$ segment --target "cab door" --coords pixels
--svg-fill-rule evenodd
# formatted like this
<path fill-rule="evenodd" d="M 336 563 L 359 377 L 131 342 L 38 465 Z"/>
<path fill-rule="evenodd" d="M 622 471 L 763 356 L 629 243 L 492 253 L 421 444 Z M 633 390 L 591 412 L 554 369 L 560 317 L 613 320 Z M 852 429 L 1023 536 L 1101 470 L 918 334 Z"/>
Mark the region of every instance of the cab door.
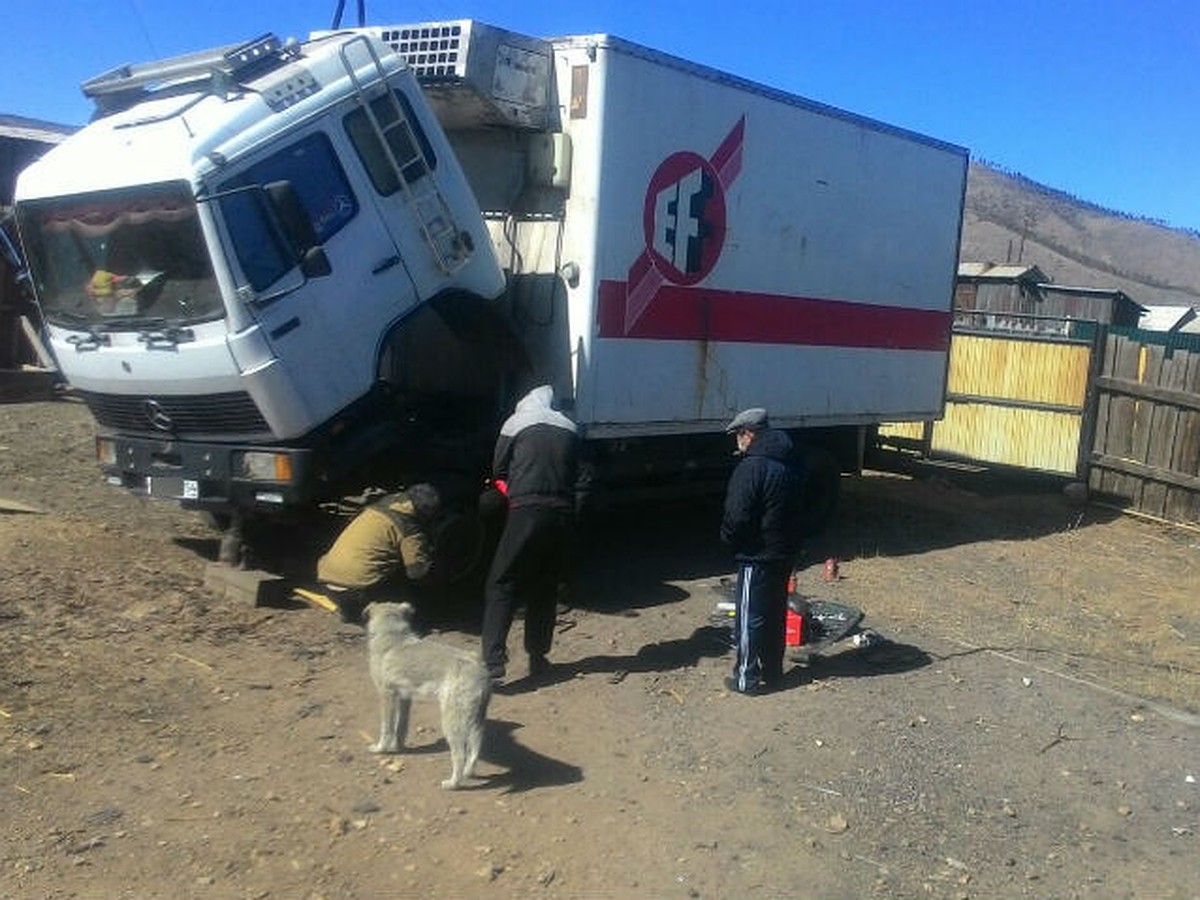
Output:
<path fill-rule="evenodd" d="M 403 89 L 394 84 L 370 93 L 361 92 L 358 105 L 343 118 L 344 128 L 372 187 L 371 200 L 379 212 L 419 292 L 426 297 L 436 294 L 451 274 L 469 259 L 470 249 L 462 241 L 462 231 L 439 184 L 436 172 L 443 163 Z"/>
<path fill-rule="evenodd" d="M 371 200 L 353 162 L 344 166 L 342 157 L 350 150 L 344 134 L 315 127 L 291 136 L 281 146 L 256 158 L 250 165 L 218 186 L 219 205 L 232 248 L 240 295 L 299 400 L 309 427 L 324 421 L 369 390 L 376 379 L 378 349 L 383 333 L 417 304 L 419 297 L 394 239 Z M 308 217 L 330 265 L 328 274 L 308 278 L 301 272 L 266 199 L 265 185 L 288 182 Z"/>

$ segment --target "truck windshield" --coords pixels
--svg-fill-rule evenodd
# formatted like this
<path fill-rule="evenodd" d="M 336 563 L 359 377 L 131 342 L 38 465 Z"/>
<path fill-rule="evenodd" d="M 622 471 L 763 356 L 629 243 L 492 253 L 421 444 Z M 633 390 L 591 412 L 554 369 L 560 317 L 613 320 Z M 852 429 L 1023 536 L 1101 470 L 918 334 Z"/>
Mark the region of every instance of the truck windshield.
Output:
<path fill-rule="evenodd" d="M 144 326 L 148 318 L 156 322 L 186 324 L 214 318 L 222 313 L 221 299 L 201 231 L 196 204 L 188 187 L 181 183 L 131 188 L 21 203 L 18 207 L 18 220 L 34 285 L 47 322 L 69 327 L 101 325 L 108 329 Z"/>

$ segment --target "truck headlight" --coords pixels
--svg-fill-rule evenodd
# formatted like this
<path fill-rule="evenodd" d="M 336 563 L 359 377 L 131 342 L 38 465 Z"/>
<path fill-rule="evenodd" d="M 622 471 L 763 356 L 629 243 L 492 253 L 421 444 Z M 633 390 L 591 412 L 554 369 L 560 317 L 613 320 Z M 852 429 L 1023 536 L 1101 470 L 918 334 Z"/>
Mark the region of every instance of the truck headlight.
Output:
<path fill-rule="evenodd" d="M 98 437 L 96 440 L 96 452 L 98 461 L 101 465 L 110 466 L 115 466 L 117 461 L 117 451 L 115 442 L 112 440 Z"/>
<path fill-rule="evenodd" d="M 241 476 L 250 480 L 261 481 L 290 482 L 293 476 L 291 458 L 287 453 L 267 452 L 256 452 L 242 453 L 239 467 Z"/>

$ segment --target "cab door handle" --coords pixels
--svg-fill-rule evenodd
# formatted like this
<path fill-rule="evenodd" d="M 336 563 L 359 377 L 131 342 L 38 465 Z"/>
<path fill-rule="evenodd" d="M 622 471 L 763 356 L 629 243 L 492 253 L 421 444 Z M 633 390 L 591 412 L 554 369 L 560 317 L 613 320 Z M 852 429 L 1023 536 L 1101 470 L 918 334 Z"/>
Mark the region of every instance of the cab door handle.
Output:
<path fill-rule="evenodd" d="M 372 274 L 377 275 L 384 272 L 400 263 L 400 256 L 393 255 L 376 264 L 372 270 Z"/>

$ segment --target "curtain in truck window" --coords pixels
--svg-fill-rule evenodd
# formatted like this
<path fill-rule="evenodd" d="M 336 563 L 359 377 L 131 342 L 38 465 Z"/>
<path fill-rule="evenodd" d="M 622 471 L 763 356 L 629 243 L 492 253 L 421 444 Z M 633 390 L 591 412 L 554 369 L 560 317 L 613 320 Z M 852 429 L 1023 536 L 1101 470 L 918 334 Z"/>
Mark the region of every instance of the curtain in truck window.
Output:
<path fill-rule="evenodd" d="M 285 180 L 291 183 L 311 220 L 319 242 L 323 244 L 349 222 L 358 213 L 358 203 L 327 135 L 314 133 L 263 159 L 220 187 L 221 192 L 251 187 L 222 197 L 220 203 L 239 263 L 245 276 L 257 292 L 273 284 L 295 265 L 287 247 L 283 245 L 267 214 L 265 195 L 255 188 L 271 182 Z"/>
<path fill-rule="evenodd" d="M 403 93 L 394 91 L 395 102 L 386 95 L 371 100 L 371 108 L 405 181 L 411 184 L 436 167 L 436 159 L 427 137 L 416 118 L 410 103 Z M 377 191 L 386 197 L 399 190 L 399 181 L 371 120 L 364 108 L 360 107 L 344 117 L 344 126 Z"/>

